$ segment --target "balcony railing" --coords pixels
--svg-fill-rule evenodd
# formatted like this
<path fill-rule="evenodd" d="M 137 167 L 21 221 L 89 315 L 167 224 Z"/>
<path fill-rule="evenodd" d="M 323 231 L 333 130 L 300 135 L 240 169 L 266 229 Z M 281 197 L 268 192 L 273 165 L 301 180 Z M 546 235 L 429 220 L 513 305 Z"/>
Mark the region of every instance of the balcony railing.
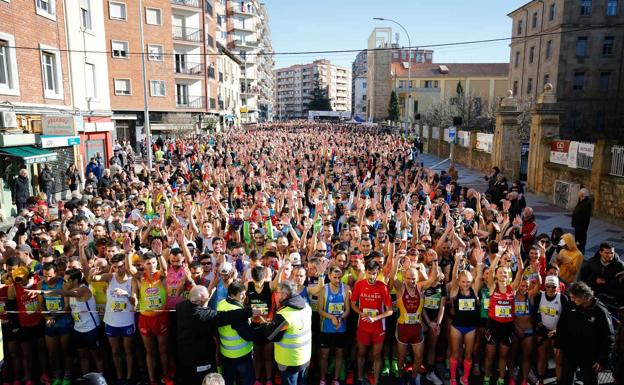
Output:
<path fill-rule="evenodd" d="M 186 98 L 178 98 L 176 102 L 176 104 L 177 108 L 196 109 L 200 109 L 204 108 L 204 97 L 202 96 L 190 96 Z"/>
<path fill-rule="evenodd" d="M 249 7 L 243 6 L 242 8 L 239 4 L 235 4 L 232 2 L 230 2 L 230 10 L 236 13 L 248 15 L 252 16 L 254 15 L 253 11 L 253 7 Z"/>
<path fill-rule="evenodd" d="M 202 35 L 200 29 L 178 26 L 173 26 L 172 31 L 173 39 L 177 40 L 181 40 L 195 42 L 201 42 Z"/>
<path fill-rule="evenodd" d="M 203 75 L 203 64 L 201 63 L 176 63 L 175 66 L 175 73 L 179 74 L 194 75 Z"/>
<path fill-rule="evenodd" d="M 170 0 L 171 4 L 176 5 L 186 6 L 190 7 L 201 8 L 201 1 L 199 0 Z"/>

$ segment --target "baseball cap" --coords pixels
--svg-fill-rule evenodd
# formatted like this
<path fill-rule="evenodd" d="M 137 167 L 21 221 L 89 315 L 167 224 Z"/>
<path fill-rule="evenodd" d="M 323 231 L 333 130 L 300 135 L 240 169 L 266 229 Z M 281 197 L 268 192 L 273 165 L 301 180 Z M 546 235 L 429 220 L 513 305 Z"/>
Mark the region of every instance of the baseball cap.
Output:
<path fill-rule="evenodd" d="M 220 273 L 224 274 L 228 274 L 232 272 L 233 268 L 232 264 L 229 262 L 223 262 L 225 263 L 221 264 L 220 271 Z"/>
<path fill-rule="evenodd" d="M 545 285 L 553 285 L 557 287 L 559 286 L 559 281 L 558 277 L 553 275 L 548 275 L 550 276 L 546 276 L 545 281 Z"/>
<path fill-rule="evenodd" d="M 301 265 L 301 256 L 298 252 L 294 252 L 289 255 L 289 260 L 292 266 L 297 266 Z"/>
<path fill-rule="evenodd" d="M 16 249 L 17 245 L 15 241 L 11 240 L 6 240 L 4 244 L 6 248 L 6 246 L 7 246 L 13 249 Z"/>
<path fill-rule="evenodd" d="M 187 247 L 191 247 L 195 249 L 197 248 L 196 243 L 193 241 L 188 241 L 186 244 Z"/>
<path fill-rule="evenodd" d="M 22 252 L 24 252 L 30 254 L 32 253 L 32 250 L 30 246 L 26 244 L 22 244 L 17 247 L 17 251 Z"/>

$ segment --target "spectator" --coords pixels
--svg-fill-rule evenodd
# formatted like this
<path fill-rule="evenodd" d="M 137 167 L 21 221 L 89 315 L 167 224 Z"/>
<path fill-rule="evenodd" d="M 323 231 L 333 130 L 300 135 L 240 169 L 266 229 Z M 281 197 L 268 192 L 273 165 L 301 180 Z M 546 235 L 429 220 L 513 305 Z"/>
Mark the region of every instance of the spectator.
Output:
<path fill-rule="evenodd" d="M 54 182 L 55 180 L 51 169 L 50 168 L 48 163 L 45 163 L 43 168 L 39 176 L 39 184 L 42 191 L 46 194 L 47 198 L 46 202 L 49 206 L 55 203 L 54 194 L 53 189 L 54 191 Z"/>
<path fill-rule="evenodd" d="M 28 199 L 31 195 L 31 191 L 30 182 L 25 168 L 21 168 L 19 171 L 19 175 L 15 178 L 12 191 L 12 198 L 13 202 L 17 207 L 17 213 L 20 213 L 22 209 L 26 208 L 26 203 Z"/>
<path fill-rule="evenodd" d="M 562 237 L 558 245 L 562 247 L 562 248 L 556 257 L 556 262 L 560 269 L 560 277 L 564 280 L 566 284 L 570 284 L 575 281 L 579 272 L 584 259 L 583 255 L 577 247 L 572 234 L 566 233 Z"/>
<path fill-rule="evenodd" d="M 88 180 L 91 174 L 95 176 L 96 180 L 98 179 L 97 174 L 98 176 L 98 171 L 99 167 L 96 161 L 95 157 L 91 157 L 91 158 L 85 169 L 85 176 Z"/>
<path fill-rule="evenodd" d="M 80 174 L 77 169 L 75 164 L 71 164 L 67 169 L 65 173 L 65 183 L 69 188 L 70 193 L 79 192 L 79 188 L 82 182 L 82 178 Z"/>
<path fill-rule="evenodd" d="M 584 262 L 581 269 L 579 280 L 588 284 L 592 289 L 597 297 L 604 301 L 608 301 L 609 304 L 615 305 L 624 299 L 624 288 L 618 280 L 618 275 L 624 271 L 624 264 L 616 254 L 613 246 L 608 243 L 602 243 L 594 256 L 590 259 Z M 608 298 L 600 298 L 603 294 Z"/>
<path fill-rule="evenodd" d="M 592 209 L 590 200 L 589 199 L 589 192 L 586 188 L 582 188 L 578 194 L 578 202 L 573 211 L 571 224 L 574 229 L 574 235 L 579 245 L 579 249 L 584 255 L 585 251 L 585 247 L 587 239 L 587 233 L 590 222 Z"/>

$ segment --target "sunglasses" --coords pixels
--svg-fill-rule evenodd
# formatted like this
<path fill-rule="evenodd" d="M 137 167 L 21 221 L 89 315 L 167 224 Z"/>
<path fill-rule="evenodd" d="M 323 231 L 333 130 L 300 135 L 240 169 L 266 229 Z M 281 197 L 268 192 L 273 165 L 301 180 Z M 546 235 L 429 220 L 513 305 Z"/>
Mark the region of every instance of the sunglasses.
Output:
<path fill-rule="evenodd" d="M 553 285 L 546 285 L 545 287 L 548 289 L 556 289 L 557 287 Z"/>
<path fill-rule="evenodd" d="M 206 266 L 212 265 L 212 263 L 210 262 L 202 262 L 201 265 Z"/>
<path fill-rule="evenodd" d="M 231 254 L 235 257 L 240 257 L 244 255 L 244 253 L 237 253 L 235 254 Z"/>

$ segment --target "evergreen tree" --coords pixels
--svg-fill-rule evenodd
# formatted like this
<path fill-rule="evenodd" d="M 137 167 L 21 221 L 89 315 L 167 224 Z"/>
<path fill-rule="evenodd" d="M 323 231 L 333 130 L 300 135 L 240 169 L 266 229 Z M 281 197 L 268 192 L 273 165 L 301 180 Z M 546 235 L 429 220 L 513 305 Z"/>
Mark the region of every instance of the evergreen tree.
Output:
<path fill-rule="evenodd" d="M 399 119 L 400 112 L 397 95 L 395 91 L 392 91 L 389 104 L 388 115 L 388 120 L 393 121 L 398 121 Z"/>
<path fill-rule="evenodd" d="M 331 101 L 328 96 L 327 88 L 321 88 L 320 84 L 317 80 L 313 89 L 311 93 L 312 97 L 310 101 L 307 106 L 308 109 L 314 111 L 332 111 Z"/>

